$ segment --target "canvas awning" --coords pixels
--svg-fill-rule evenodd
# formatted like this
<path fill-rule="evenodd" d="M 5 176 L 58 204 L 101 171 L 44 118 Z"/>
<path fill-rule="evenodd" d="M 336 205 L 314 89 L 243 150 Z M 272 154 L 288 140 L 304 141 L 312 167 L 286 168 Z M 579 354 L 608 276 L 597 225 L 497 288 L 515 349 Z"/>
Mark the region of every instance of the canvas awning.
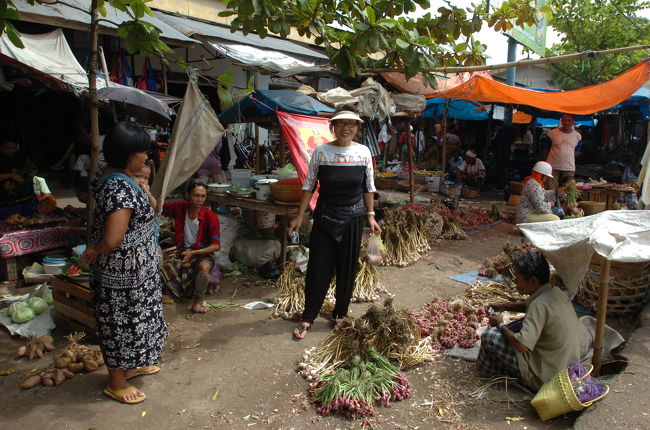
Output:
<path fill-rule="evenodd" d="M 623 102 L 648 81 L 650 80 L 650 60 L 645 60 L 619 76 L 609 81 L 596 85 L 569 91 L 553 92 L 546 92 L 511 86 L 480 76 L 475 76 L 463 83 L 451 89 L 439 89 L 433 96 L 475 101 L 489 103 L 501 103 L 519 106 L 530 106 L 541 110 L 586 115 L 602 111 Z"/>
<path fill-rule="evenodd" d="M 167 13 L 160 11 L 155 11 L 156 16 L 185 35 L 198 40 L 216 50 L 221 54 L 241 63 L 251 66 L 261 68 L 270 72 L 276 72 L 298 67 L 311 67 L 316 62 L 322 63 L 328 61 L 328 56 L 290 41 L 269 36 L 263 38 L 251 33 L 245 35 L 239 31 L 232 33 L 228 27 L 216 24 Z"/>
<path fill-rule="evenodd" d="M 88 88 L 88 78 L 86 70 L 80 65 L 70 48 L 61 29 L 57 29 L 51 32 L 39 34 L 29 34 L 17 33 L 26 47 L 23 49 L 15 47 L 4 32 L 0 38 L 0 58 L 23 69 L 28 73 L 41 81 L 47 86 L 57 90 L 77 92 Z M 98 76 L 97 83 L 98 89 L 105 86 L 104 80 Z"/>
<path fill-rule="evenodd" d="M 439 97 L 438 92 L 444 90 L 450 90 L 468 81 L 474 77 L 480 76 L 488 80 L 494 80 L 488 71 L 481 71 L 470 73 L 461 73 L 448 79 L 436 79 L 437 90 L 427 85 L 424 85 L 422 76 L 419 74 L 409 79 L 402 73 L 398 72 L 384 72 L 380 74 L 384 79 L 394 87 L 404 93 L 413 94 L 413 93 L 422 95 L 427 98 Z"/>
<path fill-rule="evenodd" d="M 12 0 L 20 14 L 20 20 L 46 24 L 58 27 L 70 28 L 85 31 L 89 31 L 90 19 L 90 14 L 86 12 L 89 8 L 90 2 L 82 0 L 67 0 L 61 3 L 51 4 L 35 2 L 32 6 L 25 0 Z M 155 26 L 161 31 L 160 39 L 171 45 L 178 45 L 187 46 L 196 44 L 196 41 L 186 36 L 159 19 L 146 15 L 140 19 Z M 113 23 L 119 23 L 133 19 L 129 15 L 113 7 L 107 0 L 104 5 L 107 12 L 106 16 L 100 16 L 99 27 L 99 33 L 116 35 L 117 26 Z"/>
<path fill-rule="evenodd" d="M 219 121 L 224 125 L 240 122 L 246 122 L 263 117 L 267 117 L 273 114 L 277 110 L 285 112 L 311 116 L 317 116 L 319 112 L 333 113 L 334 109 L 322 103 L 316 99 L 299 92 L 291 90 L 257 90 L 242 99 L 219 115 Z"/>

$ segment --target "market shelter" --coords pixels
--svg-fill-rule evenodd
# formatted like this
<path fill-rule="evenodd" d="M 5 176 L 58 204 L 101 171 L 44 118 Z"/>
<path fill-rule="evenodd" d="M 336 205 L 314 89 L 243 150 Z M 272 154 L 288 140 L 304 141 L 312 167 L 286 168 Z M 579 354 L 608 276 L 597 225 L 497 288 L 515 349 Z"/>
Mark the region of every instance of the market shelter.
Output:
<path fill-rule="evenodd" d="M 645 60 L 619 76 L 609 81 L 600 84 L 569 91 L 557 92 L 547 92 L 511 86 L 492 80 L 480 75 L 475 75 L 470 79 L 450 89 L 442 88 L 433 93 L 427 94 L 427 97 L 441 97 L 487 103 L 501 103 L 513 105 L 524 105 L 547 111 L 570 113 L 578 115 L 587 115 L 608 109 L 625 101 L 650 80 L 650 60 Z"/>

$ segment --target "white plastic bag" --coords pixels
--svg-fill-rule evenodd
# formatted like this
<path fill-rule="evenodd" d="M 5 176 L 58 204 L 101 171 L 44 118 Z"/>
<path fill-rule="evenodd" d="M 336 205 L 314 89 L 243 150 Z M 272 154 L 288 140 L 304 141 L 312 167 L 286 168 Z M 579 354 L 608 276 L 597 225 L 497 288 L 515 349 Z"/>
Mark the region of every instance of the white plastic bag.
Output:
<path fill-rule="evenodd" d="M 380 235 L 371 234 L 368 240 L 365 259 L 367 264 L 373 266 L 377 266 L 382 264 L 383 260 L 382 254 L 381 249 L 382 251 L 383 246 Z"/>

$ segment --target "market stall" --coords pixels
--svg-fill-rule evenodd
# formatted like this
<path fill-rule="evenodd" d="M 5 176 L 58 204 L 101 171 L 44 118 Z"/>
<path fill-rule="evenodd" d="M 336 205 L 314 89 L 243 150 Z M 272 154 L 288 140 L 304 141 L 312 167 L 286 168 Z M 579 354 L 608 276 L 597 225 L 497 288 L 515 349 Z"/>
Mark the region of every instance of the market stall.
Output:
<path fill-rule="evenodd" d="M 650 211 L 609 211 L 600 214 L 570 220 L 535 223 L 518 224 L 519 228 L 530 242 L 542 251 L 561 277 L 570 297 L 574 297 L 595 252 L 602 258 L 598 296 L 597 324 L 594 342 L 593 363 L 597 370 L 601 363 L 604 332 L 610 284 L 610 269 L 612 262 L 623 262 L 630 263 L 650 261 Z"/>

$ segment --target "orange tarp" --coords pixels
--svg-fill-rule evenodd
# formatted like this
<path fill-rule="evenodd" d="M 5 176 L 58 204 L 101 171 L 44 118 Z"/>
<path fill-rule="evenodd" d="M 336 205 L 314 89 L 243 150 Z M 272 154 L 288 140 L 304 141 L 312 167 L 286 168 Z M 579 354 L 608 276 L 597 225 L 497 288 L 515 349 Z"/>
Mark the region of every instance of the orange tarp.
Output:
<path fill-rule="evenodd" d="M 543 110 L 586 115 L 605 110 L 624 101 L 643 85 L 650 80 L 650 60 L 645 60 L 628 71 L 613 79 L 604 83 L 575 90 L 560 92 L 545 92 L 511 86 L 480 76 L 476 76 L 452 89 L 440 89 L 431 96 L 465 100 L 488 103 L 499 103 L 531 106 Z"/>
<path fill-rule="evenodd" d="M 407 80 L 404 74 L 399 72 L 384 72 L 380 75 L 394 87 L 404 93 L 410 93 L 421 94 L 427 98 L 436 97 L 437 91 L 448 90 L 452 89 L 468 81 L 475 76 L 481 76 L 487 79 L 492 80 L 490 73 L 486 71 L 480 71 L 471 73 L 465 72 L 448 79 L 437 79 L 437 89 L 432 88 L 423 84 L 422 76 L 419 74 Z"/>

